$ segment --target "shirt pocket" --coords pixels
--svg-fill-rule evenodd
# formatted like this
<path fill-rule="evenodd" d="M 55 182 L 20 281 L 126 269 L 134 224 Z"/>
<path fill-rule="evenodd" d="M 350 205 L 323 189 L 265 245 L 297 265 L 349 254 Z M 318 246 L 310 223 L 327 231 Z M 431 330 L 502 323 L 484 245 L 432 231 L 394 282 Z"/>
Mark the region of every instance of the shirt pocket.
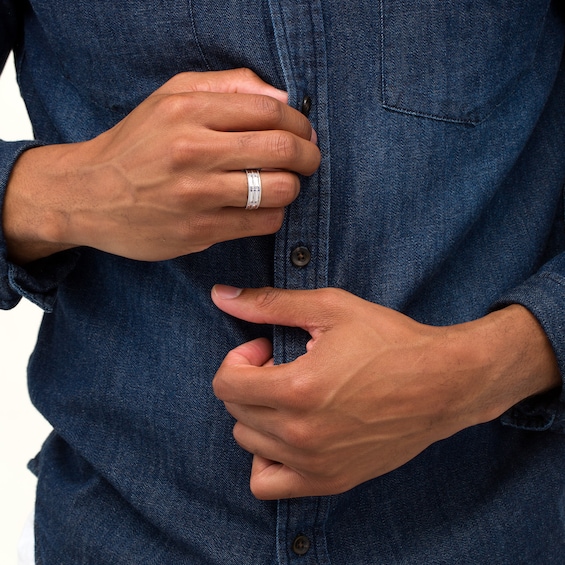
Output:
<path fill-rule="evenodd" d="M 380 0 L 381 18 L 381 70 L 382 104 L 387 109 L 432 119 L 473 125 L 481 122 L 515 89 L 522 77 L 532 65 L 551 0 L 463 0 Z"/>

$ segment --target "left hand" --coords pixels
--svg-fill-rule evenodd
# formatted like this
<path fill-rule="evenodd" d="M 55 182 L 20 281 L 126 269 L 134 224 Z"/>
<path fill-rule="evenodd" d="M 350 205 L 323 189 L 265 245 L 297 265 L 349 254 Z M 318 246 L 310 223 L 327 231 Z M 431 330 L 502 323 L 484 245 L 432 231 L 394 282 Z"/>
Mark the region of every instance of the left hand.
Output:
<path fill-rule="evenodd" d="M 448 327 L 434 327 L 421 324 L 404 315 L 337 289 L 294 291 L 276 289 L 238 290 L 217 285 L 211 294 L 217 306 L 231 315 L 252 322 L 301 327 L 311 334 L 306 353 L 290 363 L 274 366 L 271 345 L 266 339 L 253 340 L 234 349 L 226 357 L 213 380 L 214 391 L 237 421 L 233 434 L 239 444 L 254 455 L 251 477 L 251 490 L 259 499 L 270 499 L 337 494 L 401 466 L 435 442 L 472 425 L 495 418 L 524 397 L 554 387 L 560 382 L 551 348 L 535 319 L 522 306 L 512 306 L 474 322 Z M 534 353 L 529 364 L 523 357 Z"/>

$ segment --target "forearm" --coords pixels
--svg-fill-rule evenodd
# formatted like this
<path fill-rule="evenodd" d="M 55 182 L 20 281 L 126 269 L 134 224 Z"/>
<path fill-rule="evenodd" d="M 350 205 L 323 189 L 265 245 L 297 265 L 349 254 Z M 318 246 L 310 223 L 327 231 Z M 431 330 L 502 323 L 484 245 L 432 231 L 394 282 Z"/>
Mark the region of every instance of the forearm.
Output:
<path fill-rule="evenodd" d="M 488 421 L 494 419 L 519 402 L 527 398 L 561 386 L 561 379 L 555 355 L 548 339 L 535 317 L 523 306 L 515 304 L 494 312 L 479 320 L 451 328 L 452 345 L 455 349 L 453 357 L 461 368 L 475 368 L 471 373 L 465 372 L 463 380 L 461 416 L 467 419 L 466 426 Z"/>

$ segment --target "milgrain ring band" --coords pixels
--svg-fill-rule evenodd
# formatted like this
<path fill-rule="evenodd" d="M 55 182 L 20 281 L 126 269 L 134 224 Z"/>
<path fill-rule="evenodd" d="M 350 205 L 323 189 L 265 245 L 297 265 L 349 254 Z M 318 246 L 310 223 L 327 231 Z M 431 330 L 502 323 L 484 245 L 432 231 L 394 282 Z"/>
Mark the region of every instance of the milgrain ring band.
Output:
<path fill-rule="evenodd" d="M 245 172 L 247 176 L 247 182 L 248 192 L 247 203 L 244 209 L 251 210 L 255 210 L 259 208 L 261 202 L 262 188 L 261 183 L 260 170 L 256 169 L 247 169 Z"/>

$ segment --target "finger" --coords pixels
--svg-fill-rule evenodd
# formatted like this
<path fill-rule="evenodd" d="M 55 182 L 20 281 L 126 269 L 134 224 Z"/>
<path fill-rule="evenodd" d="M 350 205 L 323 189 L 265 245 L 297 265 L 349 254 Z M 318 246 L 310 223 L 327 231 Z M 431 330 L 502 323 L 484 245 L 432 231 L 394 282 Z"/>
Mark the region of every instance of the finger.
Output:
<path fill-rule="evenodd" d="M 231 132 L 224 141 L 227 150 L 220 153 L 222 159 L 216 162 L 225 170 L 260 169 L 271 169 L 291 171 L 307 176 L 313 174 L 319 167 L 321 160 L 321 154 L 317 145 L 293 132 L 282 129 L 262 131 Z"/>
<path fill-rule="evenodd" d="M 281 371 L 282 365 L 276 366 L 271 363 L 270 359 L 265 361 L 263 367 L 256 364 L 265 359 L 266 355 L 253 357 L 251 364 L 244 363 L 247 355 L 258 355 L 258 352 L 248 349 L 243 356 L 238 353 L 230 352 L 226 357 L 217 372 L 212 383 L 214 394 L 225 403 L 228 409 L 236 419 L 241 418 L 252 423 L 258 423 L 257 415 L 243 414 L 250 407 L 255 406 L 269 408 L 277 408 L 281 403 L 281 399 L 288 397 L 288 390 L 286 374 Z"/>
<path fill-rule="evenodd" d="M 224 207 L 199 227 L 202 240 L 209 243 L 207 247 L 214 243 L 233 240 L 248 237 L 267 235 L 275 233 L 281 228 L 284 217 L 284 208 L 263 207 L 256 210 L 247 210 L 243 207 Z M 198 242 L 192 241 L 193 246 Z"/>
<path fill-rule="evenodd" d="M 312 496 L 324 496 L 343 493 L 348 488 L 339 483 L 310 477 L 284 464 L 256 455 L 253 459 L 250 481 L 250 488 L 254 496 L 261 500 L 274 500 Z"/>
<path fill-rule="evenodd" d="M 300 466 L 304 461 L 304 456 L 287 449 L 285 445 L 270 437 L 237 424 L 234 430 L 234 438 L 241 447 L 254 455 L 250 481 L 250 488 L 256 497 L 262 499 L 276 499 L 315 495 L 333 494 L 343 489 L 325 477 L 309 474 L 303 471 Z"/>
<path fill-rule="evenodd" d="M 279 411 L 273 408 L 269 407 L 246 404 L 237 404 L 229 402 L 224 402 L 225 409 L 237 422 L 236 426 L 242 425 L 255 430 L 259 430 L 263 434 L 270 435 L 275 439 L 280 424 Z"/>
<path fill-rule="evenodd" d="M 300 190 L 300 181 L 296 174 L 284 171 L 266 171 L 260 170 L 261 183 L 262 184 L 260 208 L 281 208 L 287 206 L 296 199 Z M 248 181 L 245 171 L 234 171 L 226 173 L 218 173 L 212 183 L 218 204 L 223 207 L 228 206 L 240 208 L 245 208 L 248 196 Z"/>
<path fill-rule="evenodd" d="M 215 285 L 212 290 L 212 300 L 223 311 L 238 318 L 251 322 L 265 324 L 274 324 L 292 327 L 300 327 L 312 333 L 315 329 L 324 329 L 334 324 L 341 311 L 338 307 L 340 302 L 338 295 L 341 291 L 334 289 L 302 290 L 290 290 L 273 288 L 249 289 L 235 289 L 221 285 Z"/>
<path fill-rule="evenodd" d="M 259 455 L 268 459 L 279 461 L 291 466 L 294 462 L 295 454 L 288 446 L 280 441 L 276 436 L 262 430 L 258 431 L 238 421 L 234 426 L 233 431 L 233 437 L 240 447 L 252 454 Z"/>
<path fill-rule="evenodd" d="M 272 356 L 272 344 L 267 338 L 258 338 L 257 339 L 247 342 L 231 350 L 225 358 L 224 363 L 234 366 L 243 365 L 250 365 L 258 367 L 262 366 L 270 360 Z"/>
<path fill-rule="evenodd" d="M 172 79 L 162 87 L 163 92 L 172 93 L 192 92 L 196 91 L 205 92 L 216 92 L 250 94 L 258 94 L 272 97 L 284 104 L 288 104 L 288 93 L 265 82 L 251 70 L 246 68 L 242 68 L 225 71 L 197 72 L 181 73 Z M 313 143 L 317 144 L 317 132 L 312 128 L 310 139 Z"/>
<path fill-rule="evenodd" d="M 250 481 L 250 489 L 255 497 L 261 500 L 275 500 L 293 498 L 300 496 L 305 492 L 304 479 L 298 472 L 283 464 L 263 457 L 256 454 L 253 459 Z"/>
<path fill-rule="evenodd" d="M 188 117 L 197 118 L 200 123 L 212 130 L 227 132 L 242 132 L 276 130 L 288 131 L 309 142 L 312 137 L 312 126 L 306 117 L 296 110 L 272 97 L 258 94 L 202 92 L 179 93 L 168 98 L 175 111 L 179 110 Z"/>
<path fill-rule="evenodd" d="M 320 165 L 321 156 L 320 151 L 315 144 L 286 130 L 220 132 L 200 127 L 199 137 L 191 137 L 190 123 L 183 121 L 187 113 L 177 112 L 169 121 L 174 124 L 169 131 L 175 140 L 173 165 L 181 175 L 187 167 L 196 167 L 204 171 L 242 171 L 246 169 L 262 169 L 291 171 L 307 176 L 313 174 Z M 254 127 L 256 123 L 249 126 Z"/>
<path fill-rule="evenodd" d="M 259 76 L 249 69 L 242 68 L 223 71 L 199 72 L 187 72 L 178 74 L 166 83 L 160 90 L 169 93 L 193 92 L 197 91 L 206 92 L 245 93 L 250 94 L 260 94 L 273 97 L 286 105 L 288 98 L 287 93 L 264 82 Z"/>
<path fill-rule="evenodd" d="M 271 372 L 275 367 L 272 362 L 272 344 L 266 338 L 258 338 L 232 349 L 226 356 L 215 376 L 212 384 L 215 395 L 225 403 L 228 410 L 237 419 L 244 416 L 239 407 L 243 405 L 263 405 L 263 399 L 268 392 L 273 390 L 272 384 L 268 384 L 267 374 L 260 368 L 265 367 L 266 372 Z M 254 399 L 258 393 L 258 400 Z"/>

